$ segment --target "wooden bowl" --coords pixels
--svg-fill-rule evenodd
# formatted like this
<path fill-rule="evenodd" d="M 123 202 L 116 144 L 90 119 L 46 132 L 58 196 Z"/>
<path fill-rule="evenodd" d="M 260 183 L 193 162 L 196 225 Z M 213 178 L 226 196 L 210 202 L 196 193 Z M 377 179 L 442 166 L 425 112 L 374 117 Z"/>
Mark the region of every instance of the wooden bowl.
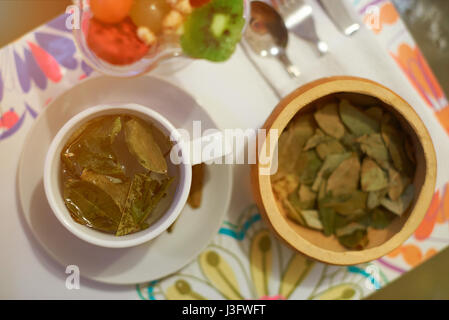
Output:
<path fill-rule="evenodd" d="M 318 80 L 303 86 L 293 92 L 281 101 L 264 124 L 263 129 L 267 129 L 267 135 L 263 141 L 259 141 L 260 145 L 259 153 L 256 164 L 252 165 L 251 176 L 253 193 L 260 211 L 277 236 L 294 249 L 312 258 L 326 263 L 338 265 L 352 265 L 371 261 L 387 254 L 399 246 L 412 235 L 423 219 L 429 206 L 434 193 L 436 178 L 436 155 L 430 136 L 424 124 L 411 106 L 394 92 L 375 82 L 364 79 L 352 77 L 332 77 Z M 303 227 L 287 218 L 286 213 L 278 204 L 273 193 L 270 175 L 265 174 L 274 161 L 259 161 L 259 154 L 266 154 L 269 149 L 268 141 L 277 141 L 280 135 L 295 115 L 311 111 L 317 101 L 331 98 L 334 94 L 344 92 L 359 97 L 369 96 L 377 98 L 382 106 L 396 116 L 404 130 L 410 136 L 414 149 L 416 161 L 416 170 L 413 182 L 416 191 L 414 199 L 408 211 L 391 223 L 389 227 L 383 230 L 368 229 L 369 245 L 361 251 L 349 250 L 342 246 L 334 236 L 328 238 L 321 232 Z M 278 129 L 277 133 L 270 132 L 269 129 Z M 271 134 L 277 135 L 271 139 Z"/>

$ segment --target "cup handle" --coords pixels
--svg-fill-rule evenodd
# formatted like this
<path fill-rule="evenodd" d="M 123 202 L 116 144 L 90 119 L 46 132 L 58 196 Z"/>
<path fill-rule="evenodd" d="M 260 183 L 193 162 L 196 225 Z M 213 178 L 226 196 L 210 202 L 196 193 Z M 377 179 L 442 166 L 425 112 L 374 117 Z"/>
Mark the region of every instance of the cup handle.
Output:
<path fill-rule="evenodd" d="M 187 143 L 186 148 L 189 154 L 188 160 L 189 158 L 191 166 L 206 162 L 210 162 L 229 155 L 233 154 L 233 136 L 229 137 L 222 131 L 216 131 L 218 132 L 208 135 L 204 136 L 200 138 L 192 140 Z"/>

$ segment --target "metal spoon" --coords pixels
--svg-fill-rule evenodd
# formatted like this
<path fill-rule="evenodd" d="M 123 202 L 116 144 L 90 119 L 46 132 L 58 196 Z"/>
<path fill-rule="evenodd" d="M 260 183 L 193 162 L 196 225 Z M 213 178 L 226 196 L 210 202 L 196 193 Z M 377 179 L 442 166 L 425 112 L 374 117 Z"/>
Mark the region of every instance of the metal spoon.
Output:
<path fill-rule="evenodd" d="M 249 24 L 245 31 L 244 38 L 254 52 L 263 57 L 275 57 L 282 63 L 291 77 L 294 78 L 298 77 L 300 73 L 299 69 L 290 61 L 286 54 L 286 50 L 288 43 L 288 31 L 281 16 L 277 12 L 276 10 L 267 4 L 260 1 L 251 1 L 251 15 Z"/>

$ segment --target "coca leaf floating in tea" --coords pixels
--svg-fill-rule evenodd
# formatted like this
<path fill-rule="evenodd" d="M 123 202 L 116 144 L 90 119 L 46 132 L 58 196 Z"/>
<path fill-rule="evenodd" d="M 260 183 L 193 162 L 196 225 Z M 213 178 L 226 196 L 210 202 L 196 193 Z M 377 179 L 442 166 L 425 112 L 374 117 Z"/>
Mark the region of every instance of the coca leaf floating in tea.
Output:
<path fill-rule="evenodd" d="M 127 143 L 130 153 L 134 155 L 142 166 L 150 171 L 156 172 L 162 174 L 167 173 L 167 164 L 165 159 L 159 146 L 156 142 L 151 131 L 152 127 L 136 119 L 131 119 L 126 122 L 124 127 L 126 143 Z"/>
<path fill-rule="evenodd" d="M 134 117 L 123 115 L 100 117 L 89 122 L 80 127 L 69 139 L 64 149 L 61 153 L 64 190 L 64 201 L 73 219 L 77 222 L 91 228 L 119 236 L 123 236 L 146 229 L 157 220 L 158 216 L 152 216 L 153 212 L 165 196 L 173 179 L 167 175 L 167 164 L 158 143 L 168 150 L 168 137 L 164 137 L 162 132 L 156 131 L 152 125 Z M 125 170 L 134 165 L 122 159 L 132 159 L 138 169 L 134 170 Z M 158 140 L 153 139 L 153 131 Z"/>
<path fill-rule="evenodd" d="M 61 155 L 61 159 L 65 164 L 67 169 L 73 174 L 80 175 L 84 169 L 90 169 L 98 173 L 104 174 L 115 175 L 123 174 L 123 169 L 122 164 L 118 163 L 116 155 L 111 146 L 121 129 L 121 121 L 120 117 L 112 116 L 106 116 L 102 121 L 94 120 L 86 125 L 82 132 L 76 131 L 74 137 L 69 139 L 69 143 L 65 146 Z"/>
<path fill-rule="evenodd" d="M 117 231 L 115 235 L 118 236 L 124 236 L 128 234 L 134 233 L 139 231 L 142 230 L 138 223 L 135 221 L 131 213 L 132 212 L 128 210 L 124 210 L 122 215 L 121 220 L 118 226 Z"/>
<path fill-rule="evenodd" d="M 147 173 L 143 174 L 136 174 L 133 178 L 129 189 L 123 214 L 132 217 L 135 225 L 140 227 L 147 220 L 154 209 L 159 202 L 165 195 L 168 188 L 173 179 L 167 178 L 159 181 L 151 177 L 151 175 Z M 122 227 L 128 228 L 132 225 L 126 224 Z M 131 221 L 126 217 L 125 222 L 131 223 Z"/>
<path fill-rule="evenodd" d="M 130 181 L 125 181 L 121 178 L 118 178 L 97 173 L 93 171 L 88 169 L 84 169 L 82 175 L 80 176 L 81 180 L 89 182 L 97 186 L 111 196 L 116 203 L 122 210 L 124 207 L 127 195 L 130 185 Z"/>
<path fill-rule="evenodd" d="M 408 136 L 394 117 L 377 99 L 344 93 L 335 95 L 337 103 L 318 104 L 313 112 L 298 114 L 291 122 L 280 136 L 278 144 L 279 171 L 271 177 L 274 194 L 289 218 L 300 225 L 323 232 L 327 236 L 335 236 L 343 246 L 352 250 L 361 250 L 369 244 L 368 229 L 386 229 L 392 222 L 409 209 L 414 197 L 414 189 L 411 183 L 415 171 L 414 150 Z"/>
<path fill-rule="evenodd" d="M 119 208 L 111 197 L 111 196 L 93 184 L 85 181 L 75 180 L 67 180 L 64 185 L 64 200 L 66 205 L 69 210 L 71 215 L 76 221 L 89 227 L 109 233 L 115 233 L 121 220 L 121 213 Z"/>

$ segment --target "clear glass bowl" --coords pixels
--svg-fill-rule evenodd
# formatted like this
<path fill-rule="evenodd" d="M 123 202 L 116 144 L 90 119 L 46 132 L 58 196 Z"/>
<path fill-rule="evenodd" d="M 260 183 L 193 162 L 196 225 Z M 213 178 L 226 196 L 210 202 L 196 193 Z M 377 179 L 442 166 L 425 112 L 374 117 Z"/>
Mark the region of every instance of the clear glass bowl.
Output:
<path fill-rule="evenodd" d="M 165 73 L 175 72 L 185 66 L 194 59 L 183 54 L 180 44 L 179 37 L 164 38 L 160 45 L 155 48 L 150 50 L 143 58 L 133 64 L 125 65 L 114 65 L 98 57 L 88 46 L 85 33 L 89 25 L 89 21 L 93 16 L 89 6 L 89 0 L 72 0 L 79 10 L 79 24 L 81 28 L 73 30 L 75 41 L 86 62 L 97 71 L 110 76 L 119 77 L 132 77 L 145 74 L 153 70 L 158 66 L 158 71 Z M 246 22 L 245 29 L 249 19 L 250 0 L 242 0 L 244 3 L 244 17 Z"/>

